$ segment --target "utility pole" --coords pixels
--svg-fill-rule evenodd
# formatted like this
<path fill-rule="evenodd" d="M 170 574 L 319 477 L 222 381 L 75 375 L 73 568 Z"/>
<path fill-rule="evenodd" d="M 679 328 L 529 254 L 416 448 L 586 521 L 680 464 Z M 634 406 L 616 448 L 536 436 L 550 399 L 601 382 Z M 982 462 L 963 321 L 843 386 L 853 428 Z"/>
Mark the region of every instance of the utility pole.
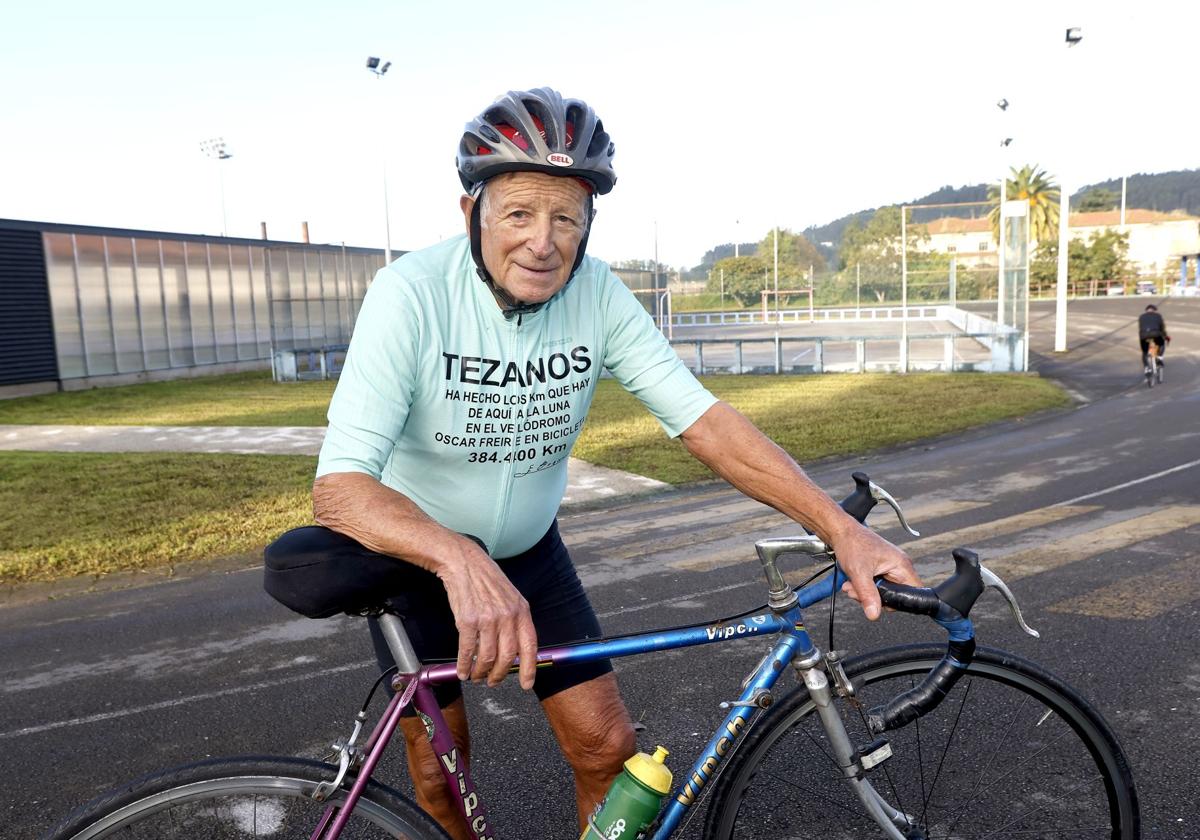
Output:
<path fill-rule="evenodd" d="M 1067 176 L 1063 175 L 1060 179 L 1059 235 L 1056 294 L 1055 325 L 1055 352 L 1067 352 L 1067 296 L 1068 289 L 1070 188 Z M 1078 44 L 1082 39 L 1081 29 L 1076 27 L 1067 28 L 1065 40 L 1068 50 Z M 1064 55 L 1063 68 L 1060 74 L 1062 88 L 1065 92 L 1068 79 L 1067 64 Z M 1069 157 L 1066 153 L 1066 143 L 1061 142 L 1061 153 L 1064 161 Z M 1123 182 L 1122 205 L 1122 223 L 1124 220 L 1124 179 Z M 1064 124 L 1068 121 L 1063 119 L 1059 124 Z M 1065 128 L 1062 135 L 1065 141 Z"/>
<path fill-rule="evenodd" d="M 223 183 L 223 171 L 220 163 L 233 157 L 227 150 L 226 143 L 222 137 L 218 137 L 202 141 L 200 145 L 203 153 L 216 162 L 219 179 L 219 183 L 222 219 L 221 237 L 227 236 L 227 222 L 225 198 L 225 193 Z"/>
<path fill-rule="evenodd" d="M 390 215 L 386 161 L 386 150 L 381 148 L 381 160 L 383 193 L 385 209 L 385 263 L 390 264 L 392 260 L 390 244 Z M 391 62 L 372 56 L 367 58 L 366 67 L 378 80 L 382 80 L 390 67 Z"/>

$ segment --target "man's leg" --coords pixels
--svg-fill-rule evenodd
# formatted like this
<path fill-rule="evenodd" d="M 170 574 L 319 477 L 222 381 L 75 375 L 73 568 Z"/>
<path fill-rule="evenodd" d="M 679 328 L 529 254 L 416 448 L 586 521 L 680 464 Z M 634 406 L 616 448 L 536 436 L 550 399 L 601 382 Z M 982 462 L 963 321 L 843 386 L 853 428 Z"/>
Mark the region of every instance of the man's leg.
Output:
<path fill-rule="evenodd" d="M 475 836 L 468 827 L 456 800 L 448 788 L 438 759 L 429 742 L 423 721 L 418 717 L 403 717 L 399 723 L 405 739 L 409 773 L 413 781 L 418 805 L 429 814 L 456 840 L 472 840 Z M 456 744 L 460 761 L 467 763 L 469 758 L 469 734 L 463 698 L 459 698 L 442 710 Z"/>
<path fill-rule="evenodd" d="M 1149 372 L 1150 368 L 1149 351 L 1149 342 L 1145 339 L 1139 339 L 1142 355 L 1143 368 L 1144 372 Z"/>
<path fill-rule="evenodd" d="M 610 672 L 551 695 L 542 701 L 543 709 L 564 755 L 574 772 L 580 831 L 584 827 L 587 817 L 604 796 L 613 779 L 621 772 L 623 763 L 636 752 L 633 724 L 619 694 L 615 674 Z"/>

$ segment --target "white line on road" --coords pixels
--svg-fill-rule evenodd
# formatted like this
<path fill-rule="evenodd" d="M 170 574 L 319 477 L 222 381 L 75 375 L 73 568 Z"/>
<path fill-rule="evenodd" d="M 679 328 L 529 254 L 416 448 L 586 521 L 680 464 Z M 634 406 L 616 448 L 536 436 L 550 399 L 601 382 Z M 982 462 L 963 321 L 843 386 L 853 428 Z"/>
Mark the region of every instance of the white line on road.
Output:
<path fill-rule="evenodd" d="M 0 740 L 8 739 L 73 726 L 95 723 L 177 706 L 309 680 L 375 665 L 374 660 L 370 660 L 311 672 L 307 672 L 278 680 L 261 682 L 218 691 L 178 698 L 147 705 L 38 725 L 0 733 Z"/>
<path fill-rule="evenodd" d="M 1050 507 L 1055 507 L 1071 505 L 1142 483 L 1176 472 L 1200 465 L 1200 459 L 1183 464 L 1149 475 L 1069 500 L 1056 503 Z"/>

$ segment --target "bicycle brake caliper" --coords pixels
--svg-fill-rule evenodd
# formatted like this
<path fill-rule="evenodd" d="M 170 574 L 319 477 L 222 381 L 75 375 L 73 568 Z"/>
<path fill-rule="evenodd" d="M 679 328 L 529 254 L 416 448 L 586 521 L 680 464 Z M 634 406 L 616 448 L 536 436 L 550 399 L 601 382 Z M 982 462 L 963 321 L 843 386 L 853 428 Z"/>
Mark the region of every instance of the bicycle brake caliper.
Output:
<path fill-rule="evenodd" d="M 855 696 L 855 691 L 852 681 L 847 675 L 842 665 L 842 651 L 832 651 L 824 655 L 824 663 L 825 669 L 833 684 L 835 693 L 842 698 L 849 699 Z"/>

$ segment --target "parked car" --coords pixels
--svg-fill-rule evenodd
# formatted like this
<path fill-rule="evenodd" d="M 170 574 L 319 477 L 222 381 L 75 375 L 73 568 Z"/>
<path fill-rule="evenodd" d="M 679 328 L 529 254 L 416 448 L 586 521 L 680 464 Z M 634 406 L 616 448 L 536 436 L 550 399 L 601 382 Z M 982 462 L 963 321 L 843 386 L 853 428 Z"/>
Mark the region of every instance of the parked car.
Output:
<path fill-rule="evenodd" d="M 1135 294 L 1140 295 L 1156 295 L 1157 291 L 1155 283 L 1152 281 L 1137 281 Z"/>
<path fill-rule="evenodd" d="M 1119 296 L 1124 295 L 1125 291 L 1122 285 L 1107 286 L 1106 293 L 1107 296 Z"/>

